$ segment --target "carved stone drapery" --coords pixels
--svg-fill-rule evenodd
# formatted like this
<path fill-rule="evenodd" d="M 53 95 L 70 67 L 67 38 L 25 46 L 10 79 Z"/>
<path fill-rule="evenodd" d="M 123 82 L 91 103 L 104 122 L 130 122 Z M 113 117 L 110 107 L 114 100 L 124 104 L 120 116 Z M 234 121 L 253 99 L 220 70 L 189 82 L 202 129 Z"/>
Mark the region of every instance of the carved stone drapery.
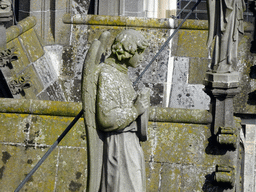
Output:
<path fill-rule="evenodd" d="M 212 62 L 210 67 L 211 71 L 224 73 L 229 72 L 236 70 L 237 62 L 237 51 L 239 38 L 239 34 L 243 34 L 244 30 L 243 21 L 243 12 L 245 9 L 245 4 L 244 0 L 207 0 L 209 20 L 209 26 L 208 41 L 207 43 L 209 48 L 211 48 L 211 45 L 215 38 L 215 44 L 213 53 L 212 58 Z"/>

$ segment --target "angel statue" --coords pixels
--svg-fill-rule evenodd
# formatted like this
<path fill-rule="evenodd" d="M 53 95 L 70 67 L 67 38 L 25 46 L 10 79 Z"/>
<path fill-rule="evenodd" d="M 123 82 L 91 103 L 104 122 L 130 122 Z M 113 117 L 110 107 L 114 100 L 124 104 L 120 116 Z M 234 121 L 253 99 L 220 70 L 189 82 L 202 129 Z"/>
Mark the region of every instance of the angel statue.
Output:
<path fill-rule="evenodd" d="M 87 192 L 131 192 L 142 192 L 146 191 L 145 165 L 143 152 L 139 141 L 146 141 L 146 132 L 148 119 L 147 110 L 150 104 L 149 97 L 149 90 L 143 90 L 140 92 L 136 93 L 128 76 L 128 67 L 136 67 L 143 58 L 143 53 L 148 44 L 142 34 L 134 30 L 125 30 L 116 36 L 111 48 L 111 53 L 109 57 L 103 61 L 103 54 L 106 50 L 110 36 L 110 32 L 104 32 L 98 40 L 94 40 L 88 52 L 84 62 L 83 76 L 82 81 L 82 97 L 87 138 L 88 154 L 88 163 Z"/>
<path fill-rule="evenodd" d="M 237 65 L 237 56 L 238 42 L 239 34 L 243 34 L 244 30 L 243 21 L 243 12 L 245 8 L 245 4 L 244 0 L 207 0 L 208 15 L 209 27 L 208 40 L 207 44 L 210 49 L 212 43 L 215 37 L 215 44 L 213 53 L 212 58 L 211 69 L 213 72 L 224 73 L 228 73 L 234 71 Z"/>

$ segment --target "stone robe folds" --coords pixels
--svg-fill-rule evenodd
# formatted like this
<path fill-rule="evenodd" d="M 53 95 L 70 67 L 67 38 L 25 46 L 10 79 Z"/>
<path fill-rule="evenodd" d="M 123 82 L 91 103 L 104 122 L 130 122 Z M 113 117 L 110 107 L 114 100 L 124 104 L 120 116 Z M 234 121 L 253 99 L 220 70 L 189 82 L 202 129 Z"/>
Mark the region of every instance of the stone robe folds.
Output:
<path fill-rule="evenodd" d="M 129 79 L 126 68 L 109 61 L 109 64 L 101 64 L 101 70 L 98 81 L 97 100 L 97 115 L 100 129 L 104 132 L 103 163 L 102 177 L 100 191 L 103 192 L 142 192 L 146 190 L 145 181 L 145 168 L 143 152 L 139 142 L 139 139 L 136 133 L 137 129 L 137 125 L 136 120 L 138 116 L 136 108 L 133 105 L 137 95 Z"/>
<path fill-rule="evenodd" d="M 236 67 L 237 63 L 237 59 L 238 37 L 239 33 L 243 34 L 244 30 L 243 21 L 243 12 L 245 8 L 245 4 L 244 0 L 207 0 L 208 7 L 209 27 L 208 41 L 207 44 L 209 48 L 215 36 L 216 37 L 215 42 L 215 46 L 212 58 L 212 64 L 211 69 L 215 70 L 218 72 L 225 72 L 232 71 Z"/>

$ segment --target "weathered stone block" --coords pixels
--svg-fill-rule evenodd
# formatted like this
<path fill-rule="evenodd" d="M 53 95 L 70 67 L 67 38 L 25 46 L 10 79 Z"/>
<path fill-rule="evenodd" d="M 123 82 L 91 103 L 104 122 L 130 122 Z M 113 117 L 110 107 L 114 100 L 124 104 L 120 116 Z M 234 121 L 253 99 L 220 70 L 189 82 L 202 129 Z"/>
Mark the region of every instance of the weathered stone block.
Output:
<path fill-rule="evenodd" d="M 177 41 L 176 39 L 177 43 L 178 44 L 173 46 L 176 47 L 176 52 L 173 52 L 174 57 L 175 56 L 186 57 L 196 57 L 194 56 L 201 58 L 208 58 L 208 49 L 206 45 L 207 40 L 208 32 L 207 30 L 181 30 L 178 32 Z"/>
<path fill-rule="evenodd" d="M 82 0 L 84 1 L 79 0 L 76 0 L 72 1 L 72 12 L 75 14 L 87 14 L 88 12 L 89 7 L 90 3 L 90 0 Z M 59 0 L 60 5 L 61 3 L 64 4 L 65 0 Z"/>
<path fill-rule="evenodd" d="M 47 98 L 49 99 L 47 100 L 58 101 L 66 101 L 65 92 L 64 93 L 62 86 L 58 83 L 61 81 L 56 81 L 54 82 L 42 92 L 37 96 L 40 98 L 42 97 Z M 47 97 L 43 97 L 45 96 L 46 93 Z"/>
<path fill-rule="evenodd" d="M 208 182 L 207 178 L 215 171 L 215 167 L 214 166 L 210 167 L 208 167 L 201 165 L 193 166 L 195 165 L 183 165 L 181 169 L 182 180 L 181 183 L 181 189 L 185 191 L 197 192 L 198 191 L 213 191 L 212 187 L 213 188 L 218 188 L 215 186 L 213 187 L 207 186 Z"/>
<path fill-rule="evenodd" d="M 57 176 L 57 180 L 56 187 L 57 191 L 85 191 L 86 187 L 87 175 L 87 157 L 86 150 L 83 148 L 61 148 L 63 147 L 59 148 L 59 159 Z"/>
<path fill-rule="evenodd" d="M 0 185 L 2 191 L 13 191 L 17 188 L 20 183 L 26 176 L 36 164 L 47 150 L 47 148 L 43 149 L 37 148 L 36 149 L 32 148 L 27 148 L 20 146 L 0 145 L 1 151 L 0 156 L 2 160 L 0 163 L 1 176 Z M 24 186 L 22 190 L 27 191 L 41 191 L 39 192 L 48 191 L 54 191 L 57 159 L 57 151 L 53 151 L 53 152 L 45 161 L 34 174 Z"/>
<path fill-rule="evenodd" d="M 46 88 L 51 84 L 57 80 L 57 75 L 52 65 L 51 60 L 48 56 L 49 55 L 45 54 L 33 63 L 35 69 L 39 77 L 43 84 L 44 88 Z"/>
<path fill-rule="evenodd" d="M 164 192 L 170 191 L 168 192 L 176 191 L 180 191 L 181 189 L 181 185 L 183 180 L 184 181 L 182 173 L 182 165 L 176 164 L 163 163 L 162 165 L 161 163 L 161 171 L 160 173 L 161 179 L 159 187 L 160 188 L 159 191 Z"/>
<path fill-rule="evenodd" d="M 191 69 L 190 62 L 190 58 L 184 57 L 177 57 L 174 59 L 174 63 L 172 79 L 172 84 L 170 96 L 170 100 L 169 107 L 176 108 L 180 108 L 201 109 L 209 109 L 210 99 L 208 95 L 203 91 L 204 86 L 199 84 L 188 84 L 189 72 L 190 67 Z M 201 70 L 195 69 L 199 72 Z"/>
<path fill-rule="evenodd" d="M 54 67 L 55 72 L 57 75 L 58 77 L 60 74 L 60 68 L 63 63 L 62 55 L 63 53 L 63 46 L 59 45 L 48 45 L 43 47 L 46 55 L 47 55 L 47 58 L 51 61 L 52 65 L 53 69 Z"/>
<path fill-rule="evenodd" d="M 188 82 L 189 63 L 189 58 L 185 57 L 176 57 L 174 60 L 174 65 L 172 83 L 175 84 L 187 84 Z"/>
<path fill-rule="evenodd" d="M 61 0 L 57 0 L 54 5 L 55 10 L 51 10 L 51 14 L 53 22 L 52 23 L 53 27 L 52 25 L 53 30 L 52 31 L 55 44 L 66 45 L 70 44 L 70 37 L 71 29 L 71 25 L 65 25 L 62 21 L 63 15 L 68 12 L 71 12 L 71 3 L 74 1 Z M 84 2 L 83 0 L 82 2 Z"/>
<path fill-rule="evenodd" d="M 149 47 L 145 50 L 144 54 L 144 58 L 139 67 L 135 68 L 130 68 L 129 70 L 129 74 L 132 81 L 132 83 L 145 68 L 160 49 L 168 37 L 167 35 L 169 34 L 169 30 L 164 29 L 160 30 L 152 29 L 147 29 L 146 31 L 139 29 L 138 29 L 145 37 L 148 41 L 149 43 Z M 168 63 L 169 57 L 169 48 L 168 46 L 164 48 L 164 49 L 145 73 L 142 77 L 140 81 L 144 83 L 165 83 L 167 80 Z"/>
<path fill-rule="evenodd" d="M 209 165 L 211 164 L 216 160 L 210 155 L 205 154 L 205 150 L 208 145 L 208 141 L 205 139 L 210 137 L 210 128 L 204 125 L 194 124 L 163 123 L 149 122 L 148 136 L 149 140 L 145 143 L 142 144 L 144 151 L 146 161 L 153 162 L 163 162 L 170 163 L 202 165 Z"/>
<path fill-rule="evenodd" d="M 81 80 L 75 79 L 64 79 L 59 81 L 60 82 L 62 87 L 64 91 L 63 92 L 65 96 L 65 98 L 69 101 L 81 102 Z"/>
<path fill-rule="evenodd" d="M 147 180 L 146 181 L 146 188 L 148 192 L 153 192 L 158 191 L 159 186 L 159 182 L 161 179 L 160 175 L 161 169 L 161 163 L 151 162 L 146 162 L 145 165 L 146 172 L 146 176 Z"/>
<path fill-rule="evenodd" d="M 24 114 L 19 114 L 21 115 L 10 113 L 0 114 L 1 129 L 0 140 L 2 142 L 21 143 L 22 143 L 26 140 L 29 129 L 30 117 L 31 119 L 30 115 Z"/>
<path fill-rule="evenodd" d="M 72 117 L 56 117 L 52 118 L 52 116 L 35 116 L 30 129 L 30 133 L 29 138 L 31 143 L 38 145 L 51 145 L 56 141 L 58 137 L 66 128 L 73 119 Z M 75 125 L 72 129 L 60 143 L 59 145 L 62 146 L 83 147 L 86 146 L 85 136 L 85 132 L 83 119 L 80 119 Z"/>
<path fill-rule="evenodd" d="M 144 89 L 142 88 L 146 87 L 150 88 L 151 91 L 150 96 L 150 100 L 151 106 L 162 106 L 163 102 L 164 92 L 164 84 L 160 83 L 144 83 L 142 84 L 143 83 L 139 84 L 140 89 Z"/>
<path fill-rule="evenodd" d="M 173 84 L 172 87 L 170 101 L 169 107 L 175 108 L 179 108 L 198 109 L 209 109 L 210 99 L 210 98 L 203 90 L 204 86 L 203 85 L 195 84 L 196 85 L 188 84 Z"/>
<path fill-rule="evenodd" d="M 24 46 L 31 62 L 33 62 L 40 58 L 44 53 L 43 49 L 40 43 L 34 30 L 35 29 L 31 29 L 27 31 L 19 36 L 19 38 Z"/>
<path fill-rule="evenodd" d="M 87 30 L 87 26 L 83 26 L 75 25 L 72 29 L 72 41 L 71 39 L 72 44 L 71 46 L 67 46 L 63 48 L 63 57 L 62 55 L 63 60 L 63 64 L 61 68 L 60 69 L 60 77 L 61 81 L 62 79 L 66 81 L 68 84 L 71 79 L 72 81 L 75 79 L 81 80 L 83 64 L 85 56 L 89 46 L 88 47 L 87 35 L 88 31 Z M 71 91 L 68 88 L 67 91 Z M 65 90 L 65 86 L 63 86 L 64 88 Z"/>
<path fill-rule="evenodd" d="M 204 82 L 205 74 L 208 68 L 209 59 L 201 58 L 189 58 L 190 62 L 189 63 L 189 70 L 188 83 L 191 84 L 203 84 Z"/>

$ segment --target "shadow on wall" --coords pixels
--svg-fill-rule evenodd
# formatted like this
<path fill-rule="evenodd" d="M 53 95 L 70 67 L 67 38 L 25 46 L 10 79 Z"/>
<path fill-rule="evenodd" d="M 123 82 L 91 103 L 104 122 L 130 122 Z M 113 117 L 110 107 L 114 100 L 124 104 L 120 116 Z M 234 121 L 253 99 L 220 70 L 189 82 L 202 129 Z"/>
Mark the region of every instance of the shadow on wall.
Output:
<path fill-rule="evenodd" d="M 250 52 L 252 53 L 256 53 L 256 34 L 255 32 L 256 22 L 255 18 L 256 12 L 255 2 L 251 1 L 250 3 L 249 1 L 249 10 L 253 12 L 254 22 L 254 31 L 253 42 L 252 40 L 251 45 Z"/>
<path fill-rule="evenodd" d="M 250 105 L 256 105 L 256 89 L 255 91 L 248 93 L 248 99 L 247 103 Z M 250 69 L 249 77 L 252 79 L 256 79 L 256 66 L 252 66 Z M 255 50 L 256 52 L 256 48 L 255 46 Z"/>

